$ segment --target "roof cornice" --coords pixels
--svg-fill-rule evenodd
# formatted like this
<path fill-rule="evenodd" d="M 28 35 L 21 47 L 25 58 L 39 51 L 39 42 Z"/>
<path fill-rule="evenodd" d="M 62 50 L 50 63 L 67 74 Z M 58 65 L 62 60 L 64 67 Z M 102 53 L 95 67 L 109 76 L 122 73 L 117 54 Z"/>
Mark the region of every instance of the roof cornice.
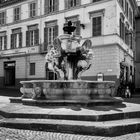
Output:
<path fill-rule="evenodd" d="M 8 0 L 4 1 L 0 0 L 0 8 L 3 8 L 8 6 L 13 5 L 17 3 L 19 3 L 27 0 Z"/>

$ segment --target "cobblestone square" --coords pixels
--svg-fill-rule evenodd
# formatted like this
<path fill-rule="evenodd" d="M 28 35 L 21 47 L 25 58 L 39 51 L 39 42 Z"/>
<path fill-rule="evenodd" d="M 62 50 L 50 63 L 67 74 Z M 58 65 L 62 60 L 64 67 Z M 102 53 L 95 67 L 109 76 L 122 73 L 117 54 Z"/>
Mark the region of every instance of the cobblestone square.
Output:
<path fill-rule="evenodd" d="M 134 133 L 120 136 L 114 137 L 106 137 L 94 136 L 80 135 L 70 134 L 58 133 L 48 132 L 36 131 L 22 130 L 18 129 L 14 129 L 4 128 L 0 127 L 0 140 L 140 140 L 140 133 Z"/>

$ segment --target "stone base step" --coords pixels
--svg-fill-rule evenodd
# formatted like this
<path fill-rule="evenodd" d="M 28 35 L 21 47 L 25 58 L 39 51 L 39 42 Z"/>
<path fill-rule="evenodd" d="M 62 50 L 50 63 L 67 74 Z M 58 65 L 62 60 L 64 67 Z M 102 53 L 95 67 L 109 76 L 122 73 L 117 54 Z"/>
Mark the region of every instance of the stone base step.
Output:
<path fill-rule="evenodd" d="M 64 120 L 83 121 L 90 121 L 94 122 L 105 121 L 120 120 L 125 119 L 129 119 L 140 118 L 140 111 L 136 111 L 120 112 L 104 114 L 97 114 L 93 112 L 92 114 L 87 113 L 86 110 L 84 114 L 75 113 L 75 114 L 70 111 L 71 112 L 67 111 L 64 112 L 59 110 L 59 105 L 58 107 L 58 111 L 53 113 L 52 110 L 47 112 L 38 112 L 37 110 L 33 112 L 26 112 L 26 110 L 23 112 L 9 112 L 0 110 L 0 116 L 6 118 L 11 118 L 28 119 L 38 119 L 36 120 L 43 119 L 52 119 L 52 122 L 54 119 L 61 120 L 59 121 Z M 76 113 L 79 109 L 78 105 L 76 108 L 76 106 L 75 107 L 71 107 Z M 103 110 L 100 108 L 98 108 L 99 111 Z"/>
<path fill-rule="evenodd" d="M 80 121 L 62 120 L 42 119 L 21 119 L 17 118 L 13 119 L 1 119 L 0 123 L 0 127 L 4 127 L 20 129 L 24 129 L 40 131 L 55 132 L 70 133 L 86 135 L 112 136 L 115 136 L 129 133 L 138 132 L 140 131 L 140 118 L 131 119 L 127 119 L 111 121 L 96 122 L 84 121 Z"/>
<path fill-rule="evenodd" d="M 107 105 L 112 105 L 122 103 L 123 99 L 120 97 L 100 98 L 96 98 L 93 100 L 38 100 L 40 99 L 36 100 L 25 98 L 22 99 L 21 97 L 16 97 L 18 98 L 10 98 L 10 102 L 13 103 L 22 103 L 24 105 L 39 106 L 65 106 L 76 105 L 80 105 L 90 107 L 88 106 Z"/>

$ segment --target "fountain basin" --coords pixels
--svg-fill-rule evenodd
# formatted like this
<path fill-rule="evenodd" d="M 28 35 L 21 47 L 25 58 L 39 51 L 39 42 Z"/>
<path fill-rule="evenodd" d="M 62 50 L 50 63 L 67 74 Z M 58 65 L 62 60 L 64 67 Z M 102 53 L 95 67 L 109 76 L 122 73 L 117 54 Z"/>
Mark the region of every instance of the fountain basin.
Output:
<path fill-rule="evenodd" d="M 54 103 L 59 102 L 71 102 L 84 103 L 99 102 L 97 101 L 103 102 L 101 101 L 107 102 L 111 101 L 113 103 L 118 103 L 122 102 L 122 99 L 118 99 L 114 97 L 115 86 L 115 82 L 107 81 L 100 82 L 96 81 L 92 81 L 76 80 L 68 80 L 70 81 L 64 80 L 33 80 L 31 81 L 23 81 L 19 82 L 23 85 L 20 90 L 22 93 L 23 94 L 22 99 L 27 99 L 38 100 L 49 101 L 49 102 L 53 101 Z"/>

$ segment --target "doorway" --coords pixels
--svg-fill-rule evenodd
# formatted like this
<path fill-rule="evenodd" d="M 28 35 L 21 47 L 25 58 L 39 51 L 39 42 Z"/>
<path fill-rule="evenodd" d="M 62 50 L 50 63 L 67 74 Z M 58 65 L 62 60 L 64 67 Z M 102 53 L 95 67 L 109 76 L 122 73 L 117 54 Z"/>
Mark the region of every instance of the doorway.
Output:
<path fill-rule="evenodd" d="M 4 82 L 5 86 L 15 86 L 15 61 L 13 62 L 14 61 L 10 62 L 4 62 Z"/>

